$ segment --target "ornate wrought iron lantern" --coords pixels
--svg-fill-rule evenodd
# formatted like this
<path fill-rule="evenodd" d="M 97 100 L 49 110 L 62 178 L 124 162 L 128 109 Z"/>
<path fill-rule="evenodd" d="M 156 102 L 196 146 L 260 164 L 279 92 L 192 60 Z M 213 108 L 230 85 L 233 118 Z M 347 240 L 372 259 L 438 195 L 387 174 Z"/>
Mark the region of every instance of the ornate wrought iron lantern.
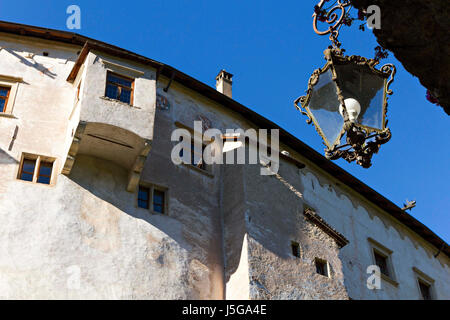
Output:
<path fill-rule="evenodd" d="M 394 65 L 388 63 L 379 69 L 374 68 L 378 64 L 378 60 L 365 58 L 360 56 L 345 56 L 337 39 L 343 19 L 347 12 L 345 8 L 351 5 L 348 1 L 338 0 L 336 6 L 328 14 L 326 23 L 332 24 L 327 31 L 317 31 L 317 13 L 314 14 L 314 30 L 320 35 L 329 34 L 333 45 L 324 51 L 326 62 L 325 66 L 314 71 L 309 81 L 306 96 L 299 97 L 295 102 L 295 106 L 300 112 L 308 117 L 307 123 L 313 123 L 317 131 L 321 136 L 326 146 L 325 155 L 328 159 L 334 160 L 342 157 L 349 162 L 354 161 L 365 168 L 370 167 L 372 155 L 378 152 L 381 145 L 389 141 L 391 136 L 390 130 L 387 126 L 387 96 L 393 93 L 389 88 L 396 71 Z M 334 12 L 339 9 L 342 11 L 340 17 Z M 322 8 L 324 0 L 317 5 Z"/>

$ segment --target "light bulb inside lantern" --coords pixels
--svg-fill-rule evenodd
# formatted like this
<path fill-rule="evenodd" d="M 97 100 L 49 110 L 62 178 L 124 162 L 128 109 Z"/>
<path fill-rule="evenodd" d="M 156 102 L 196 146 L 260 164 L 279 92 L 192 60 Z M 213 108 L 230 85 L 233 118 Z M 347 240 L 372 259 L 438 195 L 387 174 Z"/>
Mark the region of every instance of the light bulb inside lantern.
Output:
<path fill-rule="evenodd" d="M 344 101 L 346 109 L 349 119 L 351 122 L 355 122 L 359 115 L 361 111 L 361 107 L 359 103 L 356 99 L 352 98 L 348 98 L 344 100 Z M 342 117 L 344 117 L 342 103 L 339 107 L 339 111 Z"/>

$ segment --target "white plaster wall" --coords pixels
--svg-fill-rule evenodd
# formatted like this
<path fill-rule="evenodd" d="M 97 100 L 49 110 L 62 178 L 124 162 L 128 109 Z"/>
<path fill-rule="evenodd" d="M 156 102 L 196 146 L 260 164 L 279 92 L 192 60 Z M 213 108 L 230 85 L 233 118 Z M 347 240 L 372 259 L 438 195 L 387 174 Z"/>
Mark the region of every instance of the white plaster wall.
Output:
<path fill-rule="evenodd" d="M 182 238 L 183 224 L 169 217 L 148 214 L 147 210 L 137 208 L 135 194 L 126 192 L 123 187 L 127 176 L 126 171 L 110 162 L 86 156 L 79 156 L 69 177 L 61 175 L 57 185 L 53 187 L 14 181 L 9 184 L 6 198 L 1 203 L 0 246 L 0 297 L 12 299 L 177 299 L 198 298 L 198 283 L 204 280 L 204 267 L 197 260 L 187 258 L 192 248 Z"/>
<path fill-rule="evenodd" d="M 0 35 L 0 75 L 5 75 L 23 78 L 23 82 L 19 83 L 12 114 L 13 118 L 0 115 L 0 148 L 18 162 L 23 151 L 57 158 L 55 165 L 58 171 L 62 165 L 61 159 L 65 158 L 65 153 L 70 143 L 66 138 L 68 131 L 68 121 L 75 92 L 72 85 L 66 82 L 67 76 L 72 68 L 77 55 L 77 48 L 72 46 L 64 46 L 50 41 L 32 42 L 5 35 Z M 17 173 L 16 168 L 2 172 L 9 178 L 15 177 Z M 44 51 L 50 53 L 47 57 L 42 55 Z M 15 130 L 17 130 L 16 138 L 13 139 Z"/>
<path fill-rule="evenodd" d="M 143 138 L 151 140 L 153 137 L 153 124 L 155 112 L 156 91 L 155 70 L 151 68 L 141 66 L 96 52 L 90 52 L 84 62 L 85 72 L 84 76 L 81 80 L 83 86 L 81 102 L 78 112 L 81 121 L 105 123 L 123 128 L 133 132 Z M 109 99 L 105 99 L 105 93 L 107 72 L 109 70 L 119 74 L 135 78 L 134 85 L 133 103 L 130 105 Z M 104 63 L 104 61 L 112 62 L 113 64 Z"/>

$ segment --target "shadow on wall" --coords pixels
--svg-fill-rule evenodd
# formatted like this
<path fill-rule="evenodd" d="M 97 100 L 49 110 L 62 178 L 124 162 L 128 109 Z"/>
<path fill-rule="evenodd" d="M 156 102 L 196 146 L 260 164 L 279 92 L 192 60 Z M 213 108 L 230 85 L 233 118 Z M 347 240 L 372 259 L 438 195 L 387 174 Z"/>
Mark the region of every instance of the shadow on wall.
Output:
<path fill-rule="evenodd" d="M 27 59 L 19 55 L 12 50 L 8 49 L 3 49 L 15 57 L 23 64 L 29 67 L 31 67 L 35 69 L 40 72 L 40 73 L 49 77 L 52 79 L 56 78 L 57 74 L 50 71 L 51 67 L 46 67 L 42 64 L 37 62 L 34 60 L 34 56 Z"/>
<path fill-rule="evenodd" d="M 0 147 L 0 165 L 12 164 L 16 164 L 20 162 L 16 160 L 16 159 L 12 157 L 6 152 L 2 149 Z"/>
<path fill-rule="evenodd" d="M 299 234 L 299 229 L 303 223 L 303 186 L 296 166 L 289 164 L 283 164 L 280 168 L 279 172 L 271 176 L 260 176 L 260 165 L 224 165 L 224 197 L 223 201 L 225 230 L 225 242 L 227 260 L 226 283 L 230 278 L 240 267 L 243 242 L 246 232 L 250 239 L 255 241 L 264 248 L 264 250 L 289 263 L 292 257 L 291 246 L 292 240 L 303 244 L 307 235 Z M 252 245 L 249 241 L 249 249 L 253 250 Z M 242 182 L 242 187 L 238 184 Z"/>
<path fill-rule="evenodd" d="M 86 210 L 97 210 L 106 211 L 99 214 L 99 219 L 108 219 L 108 217 L 102 217 L 102 215 L 113 214 L 112 210 L 107 209 L 110 204 L 121 211 L 113 210 L 115 214 L 120 216 L 123 213 L 133 218 L 142 220 L 150 224 L 164 233 L 179 244 L 183 249 L 187 250 L 191 249 L 182 238 L 182 234 L 180 230 L 180 224 L 174 219 L 169 216 L 163 215 L 151 214 L 148 209 L 137 208 L 137 193 L 131 193 L 126 191 L 128 176 L 128 172 L 123 168 L 110 161 L 105 160 L 86 155 L 78 154 L 72 170 L 69 179 L 84 189 L 88 194 L 81 197 L 84 202 L 91 194 L 95 197 L 88 202 L 81 204 L 81 210 L 80 215 L 83 215 Z M 108 203 L 105 207 L 104 202 Z"/>

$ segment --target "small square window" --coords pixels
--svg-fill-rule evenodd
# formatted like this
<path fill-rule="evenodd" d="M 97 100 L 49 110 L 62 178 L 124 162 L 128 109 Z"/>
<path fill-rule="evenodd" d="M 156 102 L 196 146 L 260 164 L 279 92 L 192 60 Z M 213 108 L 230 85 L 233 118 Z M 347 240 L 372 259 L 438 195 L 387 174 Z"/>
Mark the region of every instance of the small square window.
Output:
<path fill-rule="evenodd" d="M 0 113 L 4 113 L 6 110 L 11 89 L 10 87 L 6 87 L 0 86 Z"/>
<path fill-rule="evenodd" d="M 328 264 L 326 260 L 324 260 L 316 258 L 315 260 L 316 272 L 321 275 L 324 276 L 329 277 L 328 266 Z"/>
<path fill-rule="evenodd" d="M 106 89 L 105 96 L 131 105 L 133 101 L 134 79 L 122 76 L 108 71 L 107 76 Z"/>
<path fill-rule="evenodd" d="M 162 214 L 166 214 L 167 208 L 167 200 L 166 191 L 152 185 L 141 185 L 139 186 L 137 203 L 139 208 L 149 209 L 154 213 Z"/>
<path fill-rule="evenodd" d="M 299 243 L 295 242 L 293 242 L 291 243 L 292 255 L 295 257 L 299 258 L 300 256 L 300 248 Z"/>
<path fill-rule="evenodd" d="M 53 164 L 54 160 L 50 160 L 46 157 L 35 155 L 26 154 L 24 155 L 21 163 L 19 172 L 18 179 L 31 182 L 35 182 L 43 184 L 51 184 L 53 168 Z M 36 174 L 36 168 L 38 168 Z"/>

